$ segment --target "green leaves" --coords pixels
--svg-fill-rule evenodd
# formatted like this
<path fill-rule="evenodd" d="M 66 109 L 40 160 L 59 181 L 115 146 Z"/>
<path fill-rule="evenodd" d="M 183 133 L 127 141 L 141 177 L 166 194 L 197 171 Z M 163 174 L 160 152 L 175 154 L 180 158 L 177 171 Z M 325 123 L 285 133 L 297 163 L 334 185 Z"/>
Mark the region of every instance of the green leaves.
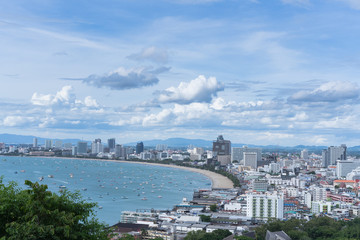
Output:
<path fill-rule="evenodd" d="M 48 191 L 47 185 L 41 185 L 37 182 L 25 181 L 25 184 L 31 189 L 23 190 L 18 189 L 16 185 L 12 183 L 6 186 L 0 180 L 0 238 L 10 240 L 29 239 L 40 240 L 59 239 L 57 240 L 78 239 L 107 239 L 110 231 L 104 224 L 100 223 L 94 218 L 92 208 L 97 204 L 85 202 L 78 193 L 73 193 L 65 191 L 59 195 Z"/>

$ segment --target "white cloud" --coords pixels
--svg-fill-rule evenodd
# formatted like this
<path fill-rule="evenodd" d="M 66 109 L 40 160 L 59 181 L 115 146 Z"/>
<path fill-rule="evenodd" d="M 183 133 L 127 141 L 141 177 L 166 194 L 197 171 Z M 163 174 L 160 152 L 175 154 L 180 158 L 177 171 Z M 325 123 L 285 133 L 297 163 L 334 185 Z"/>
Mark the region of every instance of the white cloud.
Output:
<path fill-rule="evenodd" d="M 162 103 L 166 103 L 173 102 L 181 104 L 185 104 L 193 102 L 211 102 L 212 98 L 217 95 L 217 91 L 222 91 L 224 88 L 223 84 L 217 81 L 215 77 L 210 77 L 207 79 L 202 74 L 195 79 L 189 82 L 181 82 L 178 87 L 171 87 L 161 92 L 157 100 Z"/>
<path fill-rule="evenodd" d="M 334 102 L 346 100 L 351 99 L 358 99 L 360 92 L 360 87 L 355 83 L 343 81 L 331 81 L 333 82 L 328 82 L 315 89 L 311 91 L 300 91 L 294 94 L 287 99 L 291 102 Z"/>
<path fill-rule="evenodd" d="M 68 105 L 75 102 L 75 96 L 72 91 L 72 86 L 67 85 L 69 86 L 65 86 L 59 91 L 54 95 L 50 94 L 39 94 L 35 92 L 32 96 L 31 100 L 32 104 L 42 106 L 61 105 Z"/>
<path fill-rule="evenodd" d="M 93 99 L 91 96 L 87 96 L 86 98 L 85 96 L 84 102 L 85 106 L 90 107 L 99 107 L 99 105 L 96 100 L 97 99 Z"/>
<path fill-rule="evenodd" d="M 133 54 L 127 57 L 130 59 L 138 61 L 142 61 L 146 60 L 158 63 L 160 63 L 164 64 L 168 62 L 168 57 L 169 59 L 168 52 L 164 49 L 163 49 L 152 46 L 144 49 L 139 53 Z"/>
<path fill-rule="evenodd" d="M 26 124 L 26 123 L 34 121 L 35 119 L 31 117 L 15 116 L 8 116 L 4 118 L 2 125 L 6 127 L 11 127 L 20 126 Z"/>

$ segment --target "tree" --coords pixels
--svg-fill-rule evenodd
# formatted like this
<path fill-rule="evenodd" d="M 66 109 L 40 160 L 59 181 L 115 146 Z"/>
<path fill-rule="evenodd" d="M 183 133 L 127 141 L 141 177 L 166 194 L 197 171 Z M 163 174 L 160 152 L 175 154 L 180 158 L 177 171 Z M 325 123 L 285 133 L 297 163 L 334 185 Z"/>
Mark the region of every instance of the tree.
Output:
<path fill-rule="evenodd" d="M 211 221 L 211 217 L 206 215 L 199 215 L 202 222 L 210 222 Z"/>
<path fill-rule="evenodd" d="M 0 201 L 2 206 L 0 209 L 0 238 L 9 240 L 24 239 L 34 240 L 63 239 L 67 240 L 74 239 L 108 239 L 111 230 L 94 218 L 92 209 L 97 205 L 94 203 L 88 203 L 84 201 L 78 193 L 71 193 L 68 191 L 64 191 L 59 195 L 48 191 L 47 185 L 40 185 L 36 182 L 25 181 L 25 184 L 31 189 L 25 190 L 21 190 L 12 182 L 6 187 L 0 178 Z"/>
<path fill-rule="evenodd" d="M 216 204 L 212 204 L 214 205 L 210 205 L 210 211 L 215 212 L 217 211 L 217 208 Z"/>

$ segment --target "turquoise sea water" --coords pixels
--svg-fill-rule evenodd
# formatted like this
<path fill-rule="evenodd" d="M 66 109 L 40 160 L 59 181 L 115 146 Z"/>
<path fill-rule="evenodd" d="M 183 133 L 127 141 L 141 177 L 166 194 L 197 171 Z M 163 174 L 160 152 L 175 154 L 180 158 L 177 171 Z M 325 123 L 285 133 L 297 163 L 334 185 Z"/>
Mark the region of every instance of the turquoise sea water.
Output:
<path fill-rule="evenodd" d="M 99 220 L 111 225 L 117 223 L 120 219 L 121 212 L 125 210 L 148 209 L 170 209 L 175 205 L 181 202 L 184 197 L 191 199 L 194 189 L 210 188 L 211 180 L 200 174 L 180 169 L 131 163 L 109 162 L 105 161 L 55 158 L 17 157 L 0 156 L 0 176 L 4 177 L 3 182 L 16 181 L 20 186 L 25 188 L 24 180 L 37 181 L 43 184 L 47 184 L 50 190 L 56 192 L 62 187 L 72 191 L 80 191 L 83 198 L 90 202 L 97 202 L 100 207 L 96 209 Z"/>

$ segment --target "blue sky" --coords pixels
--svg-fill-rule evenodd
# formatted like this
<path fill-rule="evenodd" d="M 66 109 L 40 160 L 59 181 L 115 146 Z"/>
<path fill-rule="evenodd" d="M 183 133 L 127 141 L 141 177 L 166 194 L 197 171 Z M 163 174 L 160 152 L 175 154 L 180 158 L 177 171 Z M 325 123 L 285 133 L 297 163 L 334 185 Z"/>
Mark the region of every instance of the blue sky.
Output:
<path fill-rule="evenodd" d="M 351 146 L 358 145 L 360 109 L 359 95 L 360 57 L 360 1 L 354 0 L 160 0 L 86 1 L 15 1 L 0 1 L 0 133 L 29 134 L 50 138 L 82 138 L 87 139 L 115 137 L 119 143 L 159 138 L 164 139 L 171 137 L 214 139 L 220 134 L 233 141 L 252 144 L 309 145 L 331 145 L 346 143 Z"/>

